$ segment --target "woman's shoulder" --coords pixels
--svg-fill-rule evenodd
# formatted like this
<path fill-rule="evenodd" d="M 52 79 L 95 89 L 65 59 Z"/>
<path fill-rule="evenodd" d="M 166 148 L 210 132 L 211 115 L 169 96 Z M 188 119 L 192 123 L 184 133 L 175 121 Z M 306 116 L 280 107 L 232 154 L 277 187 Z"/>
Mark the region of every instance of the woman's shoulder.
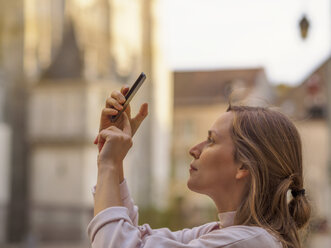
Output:
<path fill-rule="evenodd" d="M 278 239 L 267 231 L 267 230 L 261 227 L 255 226 L 238 225 L 234 225 L 228 227 L 216 230 L 213 231 L 214 235 L 221 235 L 223 240 L 225 238 L 229 240 L 229 244 L 227 247 L 231 248 L 240 247 L 251 247 L 257 248 L 261 247 L 281 248 L 282 246 Z"/>

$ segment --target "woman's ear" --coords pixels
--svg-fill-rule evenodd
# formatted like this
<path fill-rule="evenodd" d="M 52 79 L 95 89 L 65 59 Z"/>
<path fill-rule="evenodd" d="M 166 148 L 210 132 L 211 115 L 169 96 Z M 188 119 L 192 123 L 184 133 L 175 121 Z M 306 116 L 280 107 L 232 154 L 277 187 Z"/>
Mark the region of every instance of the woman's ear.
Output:
<path fill-rule="evenodd" d="M 238 167 L 235 178 L 239 180 L 242 179 L 243 179 L 249 176 L 249 171 L 247 166 L 243 164 L 242 164 Z"/>

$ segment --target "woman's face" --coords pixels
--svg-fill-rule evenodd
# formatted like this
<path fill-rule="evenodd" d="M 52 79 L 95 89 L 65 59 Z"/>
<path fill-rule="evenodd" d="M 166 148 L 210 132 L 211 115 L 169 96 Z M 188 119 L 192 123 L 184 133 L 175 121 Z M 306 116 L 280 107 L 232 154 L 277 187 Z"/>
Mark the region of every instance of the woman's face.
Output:
<path fill-rule="evenodd" d="M 187 184 L 190 190 L 208 195 L 210 196 L 231 194 L 231 193 L 237 182 L 236 177 L 237 171 L 240 165 L 235 163 L 233 159 L 234 146 L 230 134 L 230 128 L 232 124 L 233 114 L 231 111 L 222 114 L 214 123 L 208 132 L 206 133 L 207 139 L 190 149 L 190 154 L 194 159 L 191 164 L 190 172 L 190 176 Z"/>

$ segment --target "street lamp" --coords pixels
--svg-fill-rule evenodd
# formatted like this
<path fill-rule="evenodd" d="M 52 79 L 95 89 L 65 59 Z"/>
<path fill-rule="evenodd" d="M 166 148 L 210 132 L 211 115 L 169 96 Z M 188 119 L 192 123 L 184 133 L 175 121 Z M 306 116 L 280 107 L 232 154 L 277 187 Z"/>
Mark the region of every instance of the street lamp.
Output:
<path fill-rule="evenodd" d="M 301 33 L 301 37 L 302 39 L 306 39 L 308 32 L 309 27 L 310 25 L 309 21 L 306 16 L 307 15 L 303 15 L 303 16 L 300 21 L 299 24 Z"/>

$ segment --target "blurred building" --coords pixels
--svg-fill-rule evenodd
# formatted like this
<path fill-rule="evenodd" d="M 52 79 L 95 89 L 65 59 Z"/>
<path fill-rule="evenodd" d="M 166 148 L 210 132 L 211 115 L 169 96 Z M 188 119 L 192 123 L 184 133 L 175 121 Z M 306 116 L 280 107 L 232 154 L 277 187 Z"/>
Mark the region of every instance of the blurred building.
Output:
<path fill-rule="evenodd" d="M 207 138 L 209 129 L 218 116 L 226 111 L 230 99 L 233 104 L 239 101 L 252 106 L 261 106 L 273 104 L 276 100 L 273 87 L 269 83 L 263 68 L 254 68 L 252 69 L 228 70 L 206 71 L 179 71 L 174 73 L 174 138 L 172 148 L 172 169 L 171 173 L 172 177 L 172 196 L 176 198 L 187 195 L 186 185 L 189 174 L 189 166 L 193 158 L 189 155 L 189 151 L 192 146 Z M 187 206 L 205 208 L 210 202 L 203 200 L 198 194 L 192 193 L 187 200 L 192 203 Z"/>
<path fill-rule="evenodd" d="M 328 138 L 327 109 L 327 84 L 328 80 L 327 75 L 327 68 L 331 66 L 331 59 L 329 58 L 320 65 L 300 84 L 279 97 L 277 104 L 282 108 L 282 111 L 288 114 L 292 118 L 299 130 L 302 138 L 303 148 L 304 172 L 306 188 L 309 197 L 313 206 L 313 222 L 323 222 L 330 221 L 331 214 L 329 205 L 331 192 L 329 181 L 330 172 L 328 168 L 328 161 L 330 142 Z"/>
<path fill-rule="evenodd" d="M 98 125 L 101 111 L 111 91 L 118 90 L 125 84 L 131 85 L 143 70 L 148 77 L 131 104 L 132 116 L 137 113 L 142 103 L 149 102 L 149 114 L 133 139 L 134 145 L 124 162 L 126 176 L 134 198 L 141 207 L 149 206 L 166 207 L 167 200 L 172 116 L 172 83 L 170 75 L 163 61 L 161 45 L 161 32 L 158 13 L 160 9 L 160 1 L 98 0 L 83 1 L 79 0 L 22 0 L 8 5 L 7 12 L 13 16 L 15 8 L 21 10 L 20 29 L 20 45 L 22 49 L 13 54 L 14 58 L 7 67 L 12 69 L 5 72 L 21 79 L 25 95 L 19 99 L 12 98 L 13 104 L 24 106 L 23 111 L 28 115 L 18 115 L 15 128 L 12 120 L 8 125 L 11 130 L 21 130 L 16 135 L 18 141 L 28 141 L 20 147 L 13 146 L 14 161 L 1 157 L 16 173 L 10 177 L 12 186 L 9 205 L 5 204 L 6 198 L 5 187 L 0 191 L 1 217 L 4 209 L 10 209 L 6 225 L 0 226 L 0 236 L 6 238 L 0 242 L 20 242 L 24 239 L 46 242 L 81 241 L 86 240 L 86 228 L 93 215 L 93 199 L 90 189 L 96 182 L 96 167 L 97 149 L 92 143 L 98 132 Z M 11 145 L 10 138 L 1 140 L 7 146 Z M 15 74 L 16 59 L 22 61 Z M 7 167 L 1 165 L 0 169 L 8 176 Z M 2 34 L 12 37 L 10 31 L 5 30 Z M 21 195 L 12 196 L 16 189 Z M 18 126 L 27 124 L 27 130 Z M 26 157 L 22 156 L 18 151 L 23 151 Z M 17 163 L 18 158 L 26 163 Z M 5 85 L 12 83 L 8 80 Z"/>
<path fill-rule="evenodd" d="M 23 57 L 24 31 L 23 33 L 24 19 L 23 0 L 16 1 L 1 1 L 0 16 L 0 119 L 0 147 L 1 145 L 0 167 L 0 244 L 13 237 L 8 231 L 8 228 L 20 238 L 27 227 L 27 214 L 28 210 L 27 201 L 27 161 L 25 115 L 26 117 L 26 85 L 23 79 Z M 12 225 L 12 223 L 17 223 L 17 225 Z"/>
<path fill-rule="evenodd" d="M 5 233 L 7 222 L 7 217 L 9 212 L 8 210 L 10 199 L 10 172 L 11 138 L 12 136 L 10 127 L 6 121 L 4 112 L 5 108 L 6 92 L 4 84 L 4 78 L 1 77 L 3 76 L 0 71 L 0 245 L 6 238 L 6 231 Z"/>
<path fill-rule="evenodd" d="M 40 81 L 31 87 L 29 96 L 28 132 L 30 144 L 30 161 L 31 165 L 30 176 L 30 234 L 42 240 L 53 241 L 61 240 L 72 241 L 80 240 L 83 236 L 85 227 L 91 215 L 91 204 L 89 187 L 93 182 L 96 174 L 95 169 L 95 148 L 91 142 L 97 128 L 92 118 L 99 110 L 100 103 L 96 101 L 101 99 L 107 87 L 85 80 L 82 74 L 84 66 L 72 23 L 69 21 L 65 24 L 63 41 L 58 50 L 57 55 L 48 68 L 41 75 Z"/>

